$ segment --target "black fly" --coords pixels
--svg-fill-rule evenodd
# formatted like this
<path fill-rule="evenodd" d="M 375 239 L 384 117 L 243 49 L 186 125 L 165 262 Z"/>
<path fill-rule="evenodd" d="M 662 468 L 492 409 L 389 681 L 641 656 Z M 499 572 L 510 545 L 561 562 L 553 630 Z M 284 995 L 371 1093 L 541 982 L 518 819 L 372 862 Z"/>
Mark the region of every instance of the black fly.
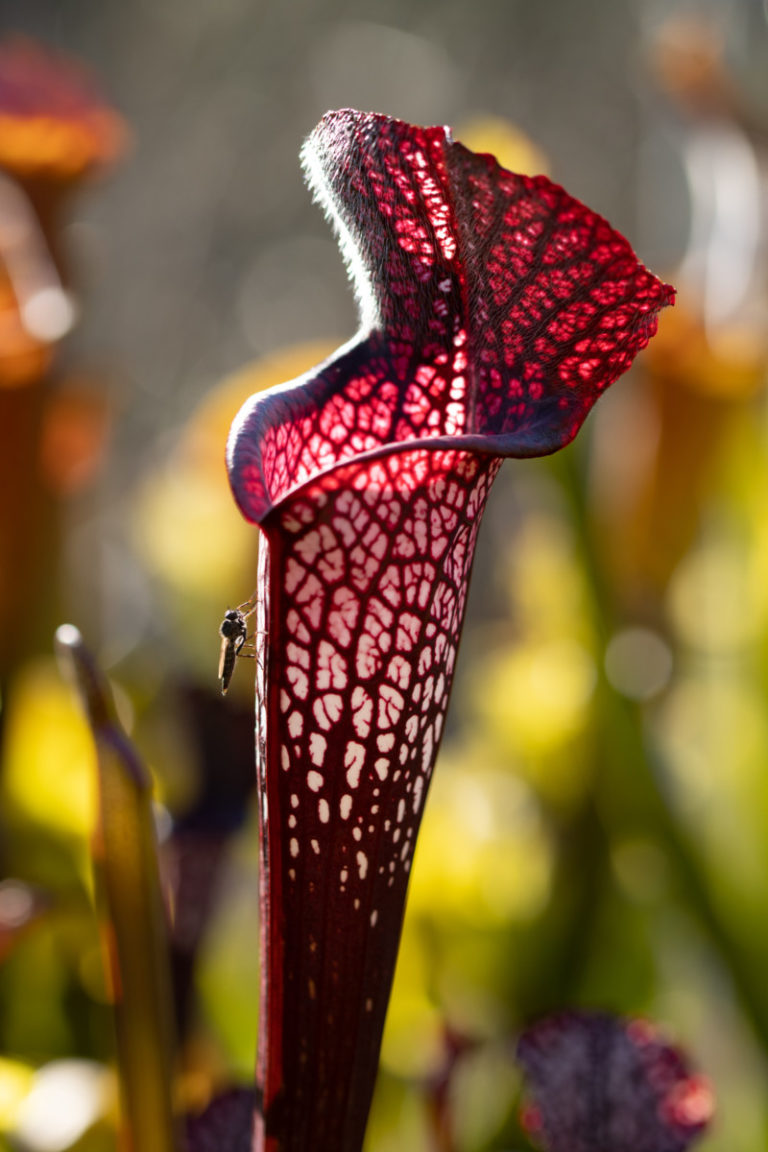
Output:
<path fill-rule="evenodd" d="M 218 674 L 221 684 L 222 695 L 226 695 L 233 675 L 237 656 L 254 656 L 252 651 L 242 651 L 248 640 L 247 621 L 256 608 L 255 597 L 236 608 L 227 610 L 219 629 L 221 645 Z"/>

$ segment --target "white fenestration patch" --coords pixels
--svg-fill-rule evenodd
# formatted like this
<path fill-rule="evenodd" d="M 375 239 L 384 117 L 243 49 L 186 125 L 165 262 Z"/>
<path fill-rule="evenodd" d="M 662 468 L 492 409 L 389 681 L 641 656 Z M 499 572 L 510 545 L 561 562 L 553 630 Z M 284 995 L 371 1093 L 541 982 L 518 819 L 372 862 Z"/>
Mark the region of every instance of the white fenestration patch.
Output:
<path fill-rule="evenodd" d="M 300 712 L 294 711 L 288 718 L 287 724 L 289 733 L 291 737 L 296 738 L 302 735 L 303 729 L 303 717 Z"/>
<path fill-rule="evenodd" d="M 346 748 L 344 764 L 347 770 L 346 779 L 350 788 L 355 789 L 359 786 L 361 772 L 365 761 L 365 746 L 354 741 L 348 741 Z"/>
<path fill-rule="evenodd" d="M 310 734 L 309 743 L 309 752 L 312 763 L 319 767 L 323 766 L 327 746 L 327 742 L 325 737 L 319 733 L 314 732 Z"/>
<path fill-rule="evenodd" d="M 413 802 L 412 800 L 414 814 L 417 814 L 420 808 L 423 794 L 424 784 L 424 776 L 417 776 L 414 782 L 413 793 Z"/>
<path fill-rule="evenodd" d="M 374 763 L 375 770 L 380 780 L 384 781 L 387 777 L 389 769 L 389 760 L 385 758 L 379 758 Z"/>

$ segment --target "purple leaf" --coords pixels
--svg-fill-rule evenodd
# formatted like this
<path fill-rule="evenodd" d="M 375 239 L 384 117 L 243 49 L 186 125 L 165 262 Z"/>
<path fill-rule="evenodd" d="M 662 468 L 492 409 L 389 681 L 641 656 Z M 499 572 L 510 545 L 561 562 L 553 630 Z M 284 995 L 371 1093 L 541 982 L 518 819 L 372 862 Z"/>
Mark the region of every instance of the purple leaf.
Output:
<path fill-rule="evenodd" d="M 232 1089 L 214 1098 L 201 1114 L 187 1121 L 185 1152 L 251 1152 L 256 1098 L 252 1089 Z"/>
<path fill-rule="evenodd" d="M 583 1014 L 573 1012 L 548 1018 L 529 1029 L 520 1040 L 517 1057 L 525 1070 L 533 1100 L 523 1111 L 524 1124 L 548 1152 L 682 1152 L 708 1125 L 714 1109 L 713 1093 L 705 1078 L 691 1073 L 679 1052 L 663 1041 L 654 1027 L 645 1020 L 622 1020 L 605 1014 Z"/>

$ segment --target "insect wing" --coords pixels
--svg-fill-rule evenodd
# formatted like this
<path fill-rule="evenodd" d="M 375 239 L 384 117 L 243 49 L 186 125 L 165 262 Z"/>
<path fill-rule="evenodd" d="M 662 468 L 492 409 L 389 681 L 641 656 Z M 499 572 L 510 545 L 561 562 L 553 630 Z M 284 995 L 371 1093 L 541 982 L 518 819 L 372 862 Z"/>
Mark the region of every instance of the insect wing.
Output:
<path fill-rule="evenodd" d="M 221 689 L 222 695 L 225 695 L 229 687 L 234 670 L 236 655 L 235 641 L 232 638 L 222 637 L 218 673 L 218 677 L 221 682 Z"/>

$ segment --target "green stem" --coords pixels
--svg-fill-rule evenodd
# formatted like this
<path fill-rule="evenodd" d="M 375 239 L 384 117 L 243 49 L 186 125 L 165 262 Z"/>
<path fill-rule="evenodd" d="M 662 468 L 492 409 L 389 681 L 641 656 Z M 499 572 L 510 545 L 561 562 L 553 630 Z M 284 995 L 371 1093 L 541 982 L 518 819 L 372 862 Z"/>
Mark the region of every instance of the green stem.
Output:
<path fill-rule="evenodd" d="M 171 1016 L 171 983 L 164 909 L 161 893 L 151 797 L 151 778 L 119 725 L 107 684 L 77 631 L 67 624 L 56 631 L 56 648 L 75 680 L 96 743 L 99 786 L 99 821 L 94 845 L 97 885 L 103 898 L 102 925 L 114 998 L 123 1125 L 121 1145 L 131 1152 L 176 1152 L 177 1146 L 172 1103 L 174 1049 Z"/>
<path fill-rule="evenodd" d="M 768 1054 L 768 986 L 733 937 L 711 895 L 689 835 L 665 797 L 662 783 L 667 773 L 658 750 L 653 748 L 644 729 L 642 712 L 638 706 L 618 695 L 610 686 L 601 669 L 597 706 L 603 721 L 603 761 L 607 769 L 620 750 L 622 781 L 629 788 L 633 812 L 626 814 L 636 828 L 641 820 L 664 849 L 687 901 L 717 954 L 730 973 L 738 997 L 764 1051 Z M 582 478 L 578 473 L 575 453 L 571 450 L 559 454 L 553 462 L 565 484 L 571 504 L 581 558 L 594 592 L 595 626 L 601 653 L 615 629 L 612 597 L 594 546 Z M 609 790 L 605 770 L 597 782 L 603 791 Z"/>

